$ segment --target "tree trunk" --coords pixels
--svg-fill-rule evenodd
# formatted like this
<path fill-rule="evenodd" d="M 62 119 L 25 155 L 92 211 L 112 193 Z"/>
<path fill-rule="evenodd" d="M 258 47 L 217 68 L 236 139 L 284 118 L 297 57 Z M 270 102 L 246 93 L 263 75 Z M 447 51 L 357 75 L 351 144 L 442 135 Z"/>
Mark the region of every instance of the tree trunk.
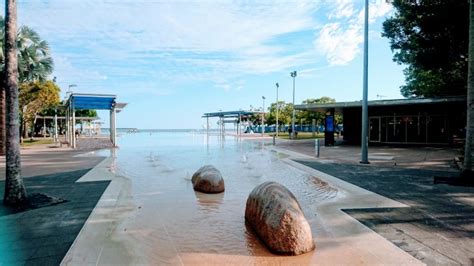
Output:
<path fill-rule="evenodd" d="M 5 90 L 3 84 L 3 82 L 0 82 L 0 155 L 5 155 L 6 139 L 6 129 L 5 118 L 6 120 L 5 113 L 5 108 L 6 110 L 5 101 Z"/>
<path fill-rule="evenodd" d="M 467 116 L 466 135 L 465 148 L 463 168 L 463 174 L 470 177 L 472 176 L 474 157 L 473 151 L 474 141 L 474 75 L 474 5 L 473 0 L 470 0 L 470 17 L 469 36 L 468 61 L 468 77 L 467 100 Z"/>
<path fill-rule="evenodd" d="M 17 0 L 6 0 L 5 29 L 5 75 L 4 80 L 6 96 L 6 178 L 5 185 L 4 204 L 12 206 L 18 206 L 26 203 L 26 192 L 21 175 L 21 170 L 19 116 L 18 68 L 17 47 L 16 39 L 17 37 L 17 11 L 16 4 Z"/>

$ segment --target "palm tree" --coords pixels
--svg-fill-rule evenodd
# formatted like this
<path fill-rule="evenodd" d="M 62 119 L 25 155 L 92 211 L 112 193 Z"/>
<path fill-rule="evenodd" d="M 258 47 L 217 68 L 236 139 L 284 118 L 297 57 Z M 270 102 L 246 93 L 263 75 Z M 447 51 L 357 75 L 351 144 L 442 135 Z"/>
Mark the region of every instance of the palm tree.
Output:
<path fill-rule="evenodd" d="M 50 51 L 49 46 L 46 41 L 40 39 L 39 34 L 27 26 L 23 26 L 19 29 L 17 40 L 19 56 L 18 54 L 19 81 L 20 83 L 37 81 L 45 81 L 47 78 L 53 71 L 53 61 L 50 55 Z"/>
<path fill-rule="evenodd" d="M 25 204 L 27 199 L 26 193 L 21 174 L 20 141 L 19 121 L 18 80 L 18 65 L 17 42 L 17 15 L 16 0 L 6 0 L 5 43 L 5 69 L 3 75 L 4 79 L 3 84 L 5 87 L 6 109 L 7 113 L 6 120 L 6 175 L 4 201 L 4 205 L 15 206 Z"/>
<path fill-rule="evenodd" d="M 467 118 L 466 133 L 465 150 L 463 166 L 463 170 L 462 177 L 469 178 L 468 182 L 474 182 L 473 177 L 474 179 L 473 171 L 474 155 L 472 151 L 474 144 L 474 0 L 470 0 L 470 20 L 469 33 L 468 68 L 468 76 L 467 99 Z"/>
<path fill-rule="evenodd" d="M 46 41 L 41 40 L 39 34 L 32 29 L 26 26 L 22 26 L 17 33 L 17 43 L 19 83 L 38 81 L 45 81 L 52 72 L 53 70 L 53 61 L 50 55 L 49 47 Z M 0 154 L 5 153 L 5 147 L 4 143 L 5 137 L 5 97 L 4 86 L 0 83 Z M 4 18 L 0 17 L 0 69 L 3 71 L 5 65 L 4 46 L 3 48 L 5 32 L 4 27 L 5 23 Z"/>

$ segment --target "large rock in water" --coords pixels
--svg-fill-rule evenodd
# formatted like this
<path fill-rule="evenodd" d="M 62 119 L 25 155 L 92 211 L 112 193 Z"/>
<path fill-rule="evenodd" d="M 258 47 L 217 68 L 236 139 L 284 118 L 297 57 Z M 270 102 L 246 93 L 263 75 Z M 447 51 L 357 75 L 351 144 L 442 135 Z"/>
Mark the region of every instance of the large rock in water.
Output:
<path fill-rule="evenodd" d="M 217 170 L 214 166 L 210 165 L 205 165 L 199 169 L 193 174 L 192 179 L 194 190 L 205 193 L 219 193 L 225 191 L 224 181 L 222 176 L 219 170 Z"/>
<path fill-rule="evenodd" d="M 315 247 L 313 240 L 310 226 L 305 218 L 300 206 L 294 195 L 284 186 L 275 182 L 265 182 L 254 188 L 247 200 L 245 212 L 245 219 L 261 239 L 273 253 L 292 255 L 299 255 L 313 250 Z"/>

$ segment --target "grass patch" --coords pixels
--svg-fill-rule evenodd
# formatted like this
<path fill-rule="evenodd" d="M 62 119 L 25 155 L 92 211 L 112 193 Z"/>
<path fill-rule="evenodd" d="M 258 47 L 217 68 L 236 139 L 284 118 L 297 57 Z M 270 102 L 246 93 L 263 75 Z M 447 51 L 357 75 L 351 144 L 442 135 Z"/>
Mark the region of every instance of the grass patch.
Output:
<path fill-rule="evenodd" d="M 30 147 L 36 145 L 42 145 L 53 144 L 53 140 L 49 138 L 45 138 L 47 139 L 25 139 L 21 145 L 23 147 Z"/>

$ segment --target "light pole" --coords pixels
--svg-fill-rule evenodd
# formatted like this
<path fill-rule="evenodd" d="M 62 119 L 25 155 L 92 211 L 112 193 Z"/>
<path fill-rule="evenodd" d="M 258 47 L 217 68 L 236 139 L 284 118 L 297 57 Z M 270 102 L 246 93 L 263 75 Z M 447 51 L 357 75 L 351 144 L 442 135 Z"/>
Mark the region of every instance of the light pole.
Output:
<path fill-rule="evenodd" d="M 71 88 L 76 87 L 78 86 L 75 84 L 71 84 L 67 86 L 69 87 L 67 88 L 69 88 L 67 93 L 72 93 L 72 92 Z"/>
<path fill-rule="evenodd" d="M 278 120 L 279 111 L 278 94 L 279 84 L 278 82 L 274 85 L 276 85 L 276 135 L 278 138 L 278 133 L 279 129 Z"/>
<path fill-rule="evenodd" d="M 294 71 L 290 73 L 290 74 L 293 79 L 293 103 L 292 120 L 292 126 L 291 139 L 294 139 L 295 137 L 295 79 L 297 75 L 297 73 L 298 72 Z"/>
<path fill-rule="evenodd" d="M 365 164 L 369 164 L 368 157 L 368 104 L 367 100 L 368 96 L 368 23 L 369 5 L 368 0 L 365 0 L 364 38 L 364 49 L 363 72 L 363 89 L 362 112 L 362 121 L 361 144 L 361 159 L 360 163 Z"/>
<path fill-rule="evenodd" d="M 265 109 L 265 99 L 266 99 L 263 95 L 262 98 L 263 103 L 262 110 L 262 136 L 264 135 L 265 131 L 264 123 Z"/>
<path fill-rule="evenodd" d="M 71 88 L 76 87 L 78 86 L 75 84 L 71 84 L 69 85 L 68 86 L 68 91 L 66 93 L 66 99 L 67 101 L 69 97 L 72 93 L 72 92 Z"/>

